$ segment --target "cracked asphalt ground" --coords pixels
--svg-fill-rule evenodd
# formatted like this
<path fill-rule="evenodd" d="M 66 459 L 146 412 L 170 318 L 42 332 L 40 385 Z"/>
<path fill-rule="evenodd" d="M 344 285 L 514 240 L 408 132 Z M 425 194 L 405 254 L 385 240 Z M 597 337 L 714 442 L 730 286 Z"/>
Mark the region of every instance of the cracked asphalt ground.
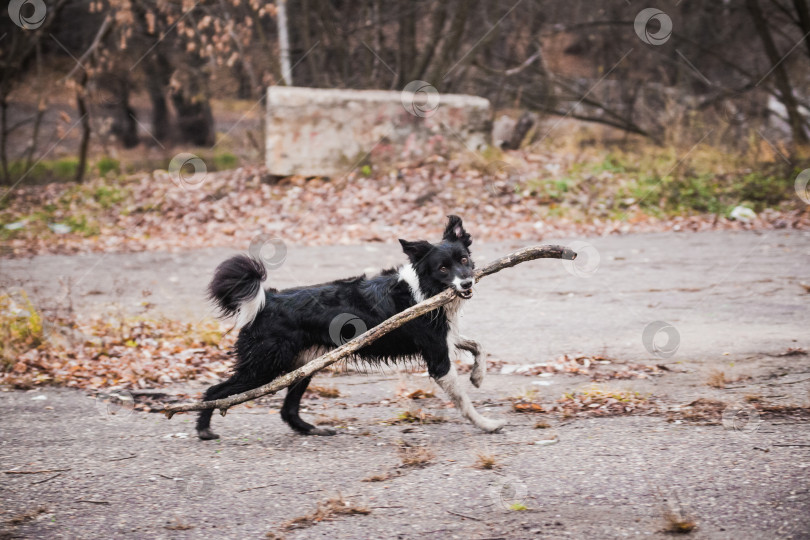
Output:
<path fill-rule="evenodd" d="M 458 416 L 441 395 L 416 402 L 402 397 L 403 389 L 431 388 L 425 376 L 395 371 L 318 375 L 315 384 L 338 387 L 340 398 L 305 397 L 306 418 L 337 424 L 335 437 L 307 438 L 292 434 L 278 419 L 279 395 L 213 418 L 220 441 L 200 442 L 194 437 L 193 418 L 117 410 L 79 390 L 53 389 L 0 392 L 2 534 L 11 538 L 259 538 L 271 533 L 288 538 L 616 538 L 635 537 L 666 538 L 666 509 L 696 524 L 692 538 L 810 538 L 810 432 L 806 416 L 752 414 L 706 425 L 671 416 L 673 409 L 702 398 L 726 402 L 732 412 L 753 396 L 773 406 L 810 406 L 810 355 L 779 356 L 791 349 L 810 349 L 810 295 L 801 284 L 810 282 L 810 233 L 791 231 L 634 235 L 587 239 L 600 258 L 571 273 L 558 261 L 533 261 L 484 279 L 466 307 L 461 330 L 482 342 L 491 361 L 521 364 L 552 361 L 560 355 L 600 355 L 613 361 L 666 366 L 663 376 L 605 382 L 603 388 L 637 391 L 655 400 L 657 410 L 638 415 L 592 418 L 512 412 L 508 398 L 534 387 L 545 404 L 592 384 L 588 376 L 563 374 L 537 378 L 491 371 L 480 390 L 466 384 L 480 411 L 510 421 L 502 434 L 483 434 Z M 23 286 L 39 303 L 72 301 L 79 316 L 110 311 L 140 312 L 143 289 L 151 289 L 156 311 L 177 318 L 200 319 L 209 311 L 202 293 L 214 267 L 234 250 L 207 249 L 190 252 L 55 256 L 0 261 L 3 287 Z M 395 245 L 374 245 L 289 248 L 284 264 L 269 277 L 275 288 L 316 283 L 402 262 Z M 339 494 L 350 504 L 367 507 L 369 514 L 340 515 L 302 529 L 282 530 L 284 522 L 312 512 L 318 503 Z M 643 329 L 656 320 L 671 324 L 678 332 L 678 349 L 672 356 L 651 354 L 642 344 Z M 478 265 L 521 246 L 507 244 L 472 245 Z M 400 447 L 424 447 L 434 456 L 422 466 L 402 466 Z M 443 423 L 403 424 L 392 421 L 416 407 L 445 419 Z M 706 385 L 712 368 L 722 370 L 738 379 L 722 390 Z M 163 389 L 168 393 L 196 395 L 201 384 Z M 475 467 L 479 454 L 494 455 L 495 469 Z M 375 474 L 389 477 L 376 483 L 362 481 Z M 565 239 L 548 239 L 545 243 L 570 243 Z M 67 299 L 62 284 L 71 281 Z"/>

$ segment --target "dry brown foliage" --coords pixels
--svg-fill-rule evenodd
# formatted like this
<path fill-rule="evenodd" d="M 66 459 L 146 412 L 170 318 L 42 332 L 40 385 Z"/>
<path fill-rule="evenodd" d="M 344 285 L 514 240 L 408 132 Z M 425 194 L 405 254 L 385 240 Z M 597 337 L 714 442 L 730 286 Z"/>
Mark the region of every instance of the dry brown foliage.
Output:
<path fill-rule="evenodd" d="M 399 449 L 399 453 L 401 461 L 403 467 L 421 467 L 426 465 L 435 458 L 435 454 L 430 448 L 419 446 L 401 446 Z"/>
<path fill-rule="evenodd" d="M 351 504 L 344 499 L 342 495 L 338 494 L 337 496 L 318 502 L 315 510 L 308 514 L 294 518 L 283 523 L 281 528 L 285 530 L 291 530 L 304 528 L 312 526 L 322 521 L 332 520 L 340 516 L 351 515 L 365 515 L 371 512 L 369 508 L 362 506 Z"/>
<path fill-rule="evenodd" d="M 475 467 L 480 469 L 489 470 L 496 468 L 500 465 L 499 464 L 497 456 L 493 454 L 488 452 L 480 451 L 476 455 Z"/>
<path fill-rule="evenodd" d="M 337 387 L 319 386 L 309 386 L 307 391 L 316 394 L 321 397 L 326 398 L 336 398 L 341 396 L 341 393 Z"/>

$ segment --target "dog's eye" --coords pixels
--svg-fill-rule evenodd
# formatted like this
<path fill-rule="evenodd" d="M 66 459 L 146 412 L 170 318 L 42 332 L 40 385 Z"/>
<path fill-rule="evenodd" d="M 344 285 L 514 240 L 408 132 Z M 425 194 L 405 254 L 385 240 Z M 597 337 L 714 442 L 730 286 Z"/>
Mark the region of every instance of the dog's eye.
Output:
<path fill-rule="evenodd" d="M 468 258 L 464 257 L 461 259 L 461 263 L 466 265 L 469 261 L 468 262 Z"/>
<path fill-rule="evenodd" d="M 447 273 L 448 272 L 448 268 L 444 266 L 443 266 L 439 268 L 439 271 L 443 273 Z"/>

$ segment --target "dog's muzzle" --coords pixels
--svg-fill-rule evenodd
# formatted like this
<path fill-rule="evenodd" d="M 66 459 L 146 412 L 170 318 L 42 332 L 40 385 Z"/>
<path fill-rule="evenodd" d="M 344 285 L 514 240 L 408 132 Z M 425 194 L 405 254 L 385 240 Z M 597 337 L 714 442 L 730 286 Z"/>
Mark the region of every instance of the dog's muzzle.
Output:
<path fill-rule="evenodd" d="M 456 291 L 457 295 L 464 299 L 469 299 L 473 296 L 473 292 L 472 288 L 474 283 L 473 280 L 465 280 L 458 284 Z"/>

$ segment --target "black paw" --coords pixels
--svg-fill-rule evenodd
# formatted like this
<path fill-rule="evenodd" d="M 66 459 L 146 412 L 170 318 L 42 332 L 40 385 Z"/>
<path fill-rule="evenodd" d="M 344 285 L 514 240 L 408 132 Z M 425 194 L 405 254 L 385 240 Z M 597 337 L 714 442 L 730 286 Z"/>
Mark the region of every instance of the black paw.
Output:
<path fill-rule="evenodd" d="M 315 427 L 307 432 L 306 435 L 325 436 L 331 436 L 337 433 L 334 429 L 326 427 Z"/>
<path fill-rule="evenodd" d="M 204 440 L 211 440 L 218 439 L 221 437 L 215 433 L 209 428 L 204 428 L 206 429 L 198 430 L 198 435 L 199 439 Z"/>

